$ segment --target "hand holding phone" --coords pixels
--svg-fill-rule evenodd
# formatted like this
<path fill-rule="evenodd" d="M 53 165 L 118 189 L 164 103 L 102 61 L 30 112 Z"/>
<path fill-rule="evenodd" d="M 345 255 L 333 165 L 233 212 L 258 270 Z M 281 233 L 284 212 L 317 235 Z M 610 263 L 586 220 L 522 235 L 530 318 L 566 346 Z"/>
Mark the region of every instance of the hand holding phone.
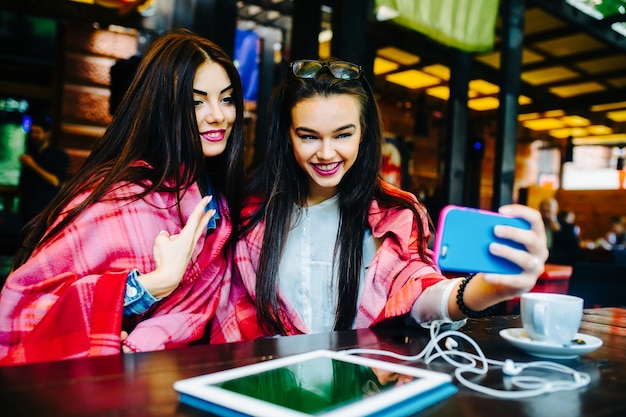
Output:
<path fill-rule="evenodd" d="M 450 205 L 445 207 L 440 214 L 435 241 L 435 260 L 442 271 L 473 273 L 479 272 L 505 274 L 518 274 L 522 272 L 522 268 L 516 264 L 506 259 L 494 255 L 489 252 L 489 243 L 496 242 L 524 250 L 524 246 L 516 242 L 506 239 L 498 238 L 493 232 L 495 225 L 507 225 L 530 230 L 530 223 L 524 219 L 504 215 L 497 213 L 479 209 Z"/>

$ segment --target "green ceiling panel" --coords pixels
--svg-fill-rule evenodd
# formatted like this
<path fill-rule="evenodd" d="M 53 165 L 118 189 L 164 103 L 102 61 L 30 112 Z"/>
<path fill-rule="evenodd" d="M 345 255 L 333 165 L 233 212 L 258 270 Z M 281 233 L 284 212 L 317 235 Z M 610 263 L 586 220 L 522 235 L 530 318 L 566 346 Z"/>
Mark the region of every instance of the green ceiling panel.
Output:
<path fill-rule="evenodd" d="M 493 50 L 499 0 L 376 0 L 377 9 L 382 6 L 398 11 L 399 15 L 392 20 L 398 24 L 417 31 L 445 45 L 471 52 L 484 52 Z"/>

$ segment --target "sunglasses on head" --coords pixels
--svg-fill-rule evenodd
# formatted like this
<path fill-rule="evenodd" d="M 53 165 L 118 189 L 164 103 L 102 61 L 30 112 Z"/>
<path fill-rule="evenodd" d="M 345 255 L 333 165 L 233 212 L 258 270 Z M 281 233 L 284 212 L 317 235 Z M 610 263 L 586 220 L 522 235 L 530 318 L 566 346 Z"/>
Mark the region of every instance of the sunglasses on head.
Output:
<path fill-rule="evenodd" d="M 291 62 L 290 66 L 294 75 L 299 78 L 308 79 L 314 78 L 322 68 L 328 68 L 331 74 L 337 79 L 350 80 L 355 80 L 361 77 L 362 67 L 356 64 L 344 61 L 321 62 L 316 60 L 299 60 L 297 61 Z"/>

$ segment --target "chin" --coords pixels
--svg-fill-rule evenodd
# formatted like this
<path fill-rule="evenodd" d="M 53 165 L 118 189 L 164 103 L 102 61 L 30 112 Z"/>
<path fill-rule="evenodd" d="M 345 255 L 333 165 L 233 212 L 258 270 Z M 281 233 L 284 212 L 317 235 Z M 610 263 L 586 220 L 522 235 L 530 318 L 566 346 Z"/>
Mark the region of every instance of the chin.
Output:
<path fill-rule="evenodd" d="M 226 146 L 226 142 L 224 139 L 224 141 L 216 143 L 204 143 L 203 146 L 203 153 L 205 157 L 214 157 L 220 155 L 225 152 Z"/>

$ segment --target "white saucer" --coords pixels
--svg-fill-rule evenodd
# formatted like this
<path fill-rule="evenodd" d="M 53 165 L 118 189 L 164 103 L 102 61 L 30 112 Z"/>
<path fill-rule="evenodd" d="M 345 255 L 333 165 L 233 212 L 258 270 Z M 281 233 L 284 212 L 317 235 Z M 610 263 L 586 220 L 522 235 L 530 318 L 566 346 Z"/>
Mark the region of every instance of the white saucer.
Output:
<path fill-rule="evenodd" d="M 577 357 L 582 354 L 588 353 L 597 349 L 603 344 L 602 340 L 594 336 L 577 333 L 574 338 L 583 340 L 586 344 L 574 344 L 569 346 L 565 346 L 549 342 L 544 342 L 531 340 L 526 331 L 522 328 L 508 328 L 500 331 L 500 335 L 510 343 L 532 355 L 544 358 L 553 359 L 572 359 Z"/>

